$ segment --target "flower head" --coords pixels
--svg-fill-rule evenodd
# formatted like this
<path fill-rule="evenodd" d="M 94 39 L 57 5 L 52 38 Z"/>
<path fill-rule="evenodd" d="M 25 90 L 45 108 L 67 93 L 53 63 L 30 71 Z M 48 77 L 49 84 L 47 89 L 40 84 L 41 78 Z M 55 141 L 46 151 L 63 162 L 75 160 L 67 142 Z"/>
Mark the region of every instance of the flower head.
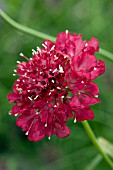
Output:
<path fill-rule="evenodd" d="M 57 38 L 55 44 L 49 40 L 45 40 L 42 48 L 37 47 L 37 51 L 33 50 L 32 57 L 26 62 L 18 62 L 16 73 L 19 78 L 15 82 L 13 86 L 13 92 L 8 95 L 8 100 L 12 103 L 16 104 L 12 107 L 11 114 L 14 115 L 18 115 L 16 123 L 19 126 L 25 131 L 28 136 L 28 139 L 32 141 L 38 141 L 42 139 L 47 135 L 49 139 L 55 133 L 59 138 L 63 138 L 67 137 L 70 133 L 69 129 L 66 125 L 67 121 L 70 117 L 75 119 L 74 120 L 81 121 L 89 119 L 90 120 L 94 118 L 93 110 L 90 110 L 90 106 L 100 102 L 98 98 L 99 91 L 97 85 L 91 81 L 105 72 L 105 65 L 103 61 L 98 61 L 94 55 L 94 52 L 98 51 L 98 41 L 93 37 L 89 42 L 83 41 L 81 35 L 74 34 L 72 35 L 66 32 L 67 33 L 60 33 Z M 26 58 L 22 53 L 21 55 Z"/>

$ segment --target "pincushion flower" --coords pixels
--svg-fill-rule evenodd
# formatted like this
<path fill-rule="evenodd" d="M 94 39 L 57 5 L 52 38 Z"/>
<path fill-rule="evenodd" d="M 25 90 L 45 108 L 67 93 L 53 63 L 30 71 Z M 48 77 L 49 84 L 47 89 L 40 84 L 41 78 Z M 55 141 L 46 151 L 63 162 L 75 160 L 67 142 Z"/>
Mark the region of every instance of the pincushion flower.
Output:
<path fill-rule="evenodd" d="M 28 136 L 28 139 L 32 141 L 38 141 L 42 139 L 46 136 L 50 139 L 51 136 L 55 134 L 59 138 L 63 138 L 67 137 L 70 133 L 70 129 L 66 125 L 69 118 L 73 118 L 74 122 L 79 121 L 88 120 L 92 120 L 94 117 L 93 111 L 90 108 L 90 106 L 100 102 L 98 98 L 99 90 L 97 85 L 91 81 L 99 76 L 104 73 L 105 69 L 105 64 L 102 60 L 98 61 L 94 55 L 95 52 L 99 50 L 98 42 L 94 37 L 89 41 L 82 41 L 82 36 L 75 34 L 71 35 L 67 32 L 63 33 L 60 33 L 57 38 L 55 44 L 49 40 L 45 40 L 42 48 L 37 47 L 37 51 L 33 50 L 32 57 L 26 62 L 18 62 L 16 73 L 15 75 L 20 76 L 15 82 L 13 86 L 13 92 L 8 95 L 8 99 L 10 103 L 15 103 L 10 113 L 13 115 L 18 115 L 16 123 L 19 126 L 25 131 Z M 26 58 L 22 53 L 21 55 Z"/>

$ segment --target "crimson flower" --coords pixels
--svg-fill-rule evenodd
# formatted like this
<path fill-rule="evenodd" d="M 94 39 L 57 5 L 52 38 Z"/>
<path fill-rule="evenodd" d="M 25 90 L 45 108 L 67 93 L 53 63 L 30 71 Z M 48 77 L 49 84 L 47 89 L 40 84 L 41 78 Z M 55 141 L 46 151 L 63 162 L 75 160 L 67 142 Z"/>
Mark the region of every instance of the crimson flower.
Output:
<path fill-rule="evenodd" d="M 70 133 L 70 129 L 66 125 L 69 118 L 73 118 L 74 122 L 79 121 L 88 120 L 92 120 L 94 117 L 93 111 L 90 108 L 90 106 L 100 102 L 98 98 L 99 90 L 97 85 L 92 81 L 100 75 L 104 73 L 105 69 L 105 64 L 102 60 L 98 61 L 94 55 L 95 52 L 99 50 L 98 42 L 94 37 L 89 41 L 82 41 L 82 36 L 75 34 L 71 35 L 67 31 L 62 33 L 58 34 L 55 44 L 49 40 L 45 40 L 42 48 L 37 47 L 37 51 L 33 50 L 32 57 L 26 62 L 19 62 L 18 60 L 17 70 L 14 70 L 16 74 L 19 78 L 14 82 L 13 88 L 13 92 L 8 95 L 8 99 L 10 103 L 15 103 L 10 112 L 13 116 L 19 115 L 17 119 L 16 124 L 21 127 L 23 131 L 25 131 L 28 136 L 28 139 L 32 141 L 38 141 L 42 139 L 46 136 L 50 139 L 51 136 L 55 134 L 59 138 L 63 138 L 67 137 Z M 26 58 L 21 52 L 21 56 Z"/>

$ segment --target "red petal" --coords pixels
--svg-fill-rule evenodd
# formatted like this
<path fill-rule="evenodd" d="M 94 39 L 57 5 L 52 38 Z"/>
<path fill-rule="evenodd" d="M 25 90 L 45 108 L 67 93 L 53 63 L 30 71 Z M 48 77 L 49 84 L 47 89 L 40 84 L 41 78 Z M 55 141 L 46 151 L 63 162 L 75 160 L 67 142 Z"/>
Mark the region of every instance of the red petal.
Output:
<path fill-rule="evenodd" d="M 17 102 L 18 102 L 20 98 L 18 94 L 17 96 L 17 94 L 13 92 L 8 95 L 8 99 L 10 103 Z"/>
<path fill-rule="evenodd" d="M 63 129 L 59 124 L 56 128 L 56 134 L 58 138 L 64 138 L 70 135 L 70 129 L 68 127 L 64 126 Z"/>
<path fill-rule="evenodd" d="M 91 120 L 94 119 L 94 114 L 92 110 L 88 109 L 76 109 L 75 112 L 75 116 L 77 121 Z"/>

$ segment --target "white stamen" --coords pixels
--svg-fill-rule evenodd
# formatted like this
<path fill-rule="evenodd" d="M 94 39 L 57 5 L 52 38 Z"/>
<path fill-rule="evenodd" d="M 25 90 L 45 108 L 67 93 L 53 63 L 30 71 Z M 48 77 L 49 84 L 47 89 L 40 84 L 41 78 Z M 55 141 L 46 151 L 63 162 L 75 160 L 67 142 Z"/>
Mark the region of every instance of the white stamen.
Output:
<path fill-rule="evenodd" d="M 16 74 L 13 74 L 13 76 L 16 76 Z"/>
<path fill-rule="evenodd" d="M 18 65 L 19 63 L 20 65 L 20 61 L 16 61 Z"/>
<path fill-rule="evenodd" d="M 19 113 L 15 114 L 15 117 L 19 115 L 17 114 Z"/>
<path fill-rule="evenodd" d="M 55 46 L 54 44 L 51 49 L 50 50 L 50 51 L 54 50 Z"/>
<path fill-rule="evenodd" d="M 34 99 L 34 100 L 38 98 L 39 96 L 38 94 Z"/>
<path fill-rule="evenodd" d="M 28 130 L 25 134 L 26 135 L 28 135 L 28 131 L 29 132 Z"/>
<path fill-rule="evenodd" d="M 18 82 L 21 80 L 17 79 Z"/>
<path fill-rule="evenodd" d="M 47 127 L 47 123 L 43 126 Z"/>
<path fill-rule="evenodd" d="M 41 75 L 43 72 L 40 72 Z"/>
<path fill-rule="evenodd" d="M 74 123 L 76 123 L 76 117 L 74 120 Z"/>
<path fill-rule="evenodd" d="M 94 66 L 94 70 L 97 70 L 96 66 L 95 68 Z"/>
<path fill-rule="evenodd" d="M 44 44 L 41 45 L 45 48 L 46 48 L 48 47 Z"/>
<path fill-rule="evenodd" d="M 53 72 L 53 73 L 57 72 L 57 67 Z"/>
<path fill-rule="evenodd" d="M 19 53 L 21 54 L 19 55 L 23 57 L 25 55 L 23 53 Z"/>
<path fill-rule="evenodd" d="M 55 54 L 54 56 L 56 61 L 58 58 Z"/>
<path fill-rule="evenodd" d="M 30 92 L 30 90 L 26 90 L 29 92 Z"/>
<path fill-rule="evenodd" d="M 33 60 L 31 57 L 30 60 Z"/>
<path fill-rule="evenodd" d="M 84 81 L 81 81 L 82 84 L 84 84 Z"/>
<path fill-rule="evenodd" d="M 22 80 L 22 82 L 25 82 L 25 80 Z"/>
<path fill-rule="evenodd" d="M 41 49 L 38 47 L 37 46 L 37 51 L 41 53 Z"/>
<path fill-rule="evenodd" d="M 59 67 L 59 73 L 64 73 L 63 68 L 60 64 Z"/>
<path fill-rule="evenodd" d="M 68 33 L 68 30 L 65 31 L 67 36 Z"/>
<path fill-rule="evenodd" d="M 57 105 L 54 105 L 54 107 L 57 107 Z"/>
<path fill-rule="evenodd" d="M 95 95 L 96 98 L 98 98 L 98 95 Z"/>
<path fill-rule="evenodd" d="M 32 101 L 32 98 L 28 96 L 28 99 Z"/>
<path fill-rule="evenodd" d="M 52 69 L 49 70 L 52 71 Z"/>
<path fill-rule="evenodd" d="M 49 135 L 48 139 L 50 140 L 51 138 Z"/>
<path fill-rule="evenodd" d="M 64 98 L 66 96 L 61 96 L 61 98 Z"/>
<path fill-rule="evenodd" d="M 32 51 L 33 53 L 37 53 L 33 48 Z"/>
<path fill-rule="evenodd" d="M 21 93 L 22 92 L 22 88 L 18 88 L 17 86 L 16 90 L 17 90 Z"/>

